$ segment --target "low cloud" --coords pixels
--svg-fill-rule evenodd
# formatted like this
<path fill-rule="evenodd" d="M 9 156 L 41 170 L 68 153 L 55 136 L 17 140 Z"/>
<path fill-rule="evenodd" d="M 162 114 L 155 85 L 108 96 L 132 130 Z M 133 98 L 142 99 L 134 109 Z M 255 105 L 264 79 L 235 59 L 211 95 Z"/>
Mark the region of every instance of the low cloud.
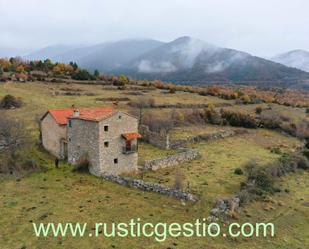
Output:
<path fill-rule="evenodd" d="M 139 63 L 138 67 L 138 71 L 142 73 L 169 73 L 177 71 L 177 67 L 175 66 L 170 62 L 166 61 L 156 62 L 152 62 L 148 60 L 143 60 Z"/>

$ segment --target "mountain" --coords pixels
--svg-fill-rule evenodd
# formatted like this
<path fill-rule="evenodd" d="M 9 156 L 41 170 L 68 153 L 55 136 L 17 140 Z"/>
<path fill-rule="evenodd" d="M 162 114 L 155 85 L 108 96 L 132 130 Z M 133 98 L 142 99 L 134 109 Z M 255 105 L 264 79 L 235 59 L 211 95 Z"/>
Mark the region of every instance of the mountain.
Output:
<path fill-rule="evenodd" d="M 272 85 L 283 86 L 288 86 L 291 84 L 305 84 L 309 78 L 309 74 L 297 69 L 287 67 L 281 64 L 253 56 L 247 53 L 231 49 L 218 47 L 190 37 L 181 37 L 171 42 L 166 43 L 136 58 L 120 68 L 111 72 L 117 73 L 124 73 L 140 79 L 160 79 L 179 83 L 194 84 L 217 83 L 241 83 L 267 85 L 271 82 Z"/>
<path fill-rule="evenodd" d="M 25 56 L 26 59 L 44 59 L 49 58 L 53 61 L 57 61 L 66 62 L 75 61 L 82 67 L 91 70 L 97 69 L 104 72 L 117 68 L 148 51 L 160 46 L 163 43 L 158 41 L 149 39 L 143 40 L 126 40 L 114 42 L 108 42 L 90 46 L 84 46 L 76 47 L 63 45 L 59 45 L 47 47 Z"/>
<path fill-rule="evenodd" d="M 59 45 L 49 46 L 38 50 L 24 56 L 23 57 L 23 58 L 31 60 L 44 60 L 48 58 L 52 60 L 53 61 L 63 61 L 61 54 L 62 56 L 62 54 L 74 49 L 77 49 L 78 47 L 79 46 L 61 45 L 62 44 Z"/>
<path fill-rule="evenodd" d="M 0 47 L 0 58 L 7 57 L 9 58 L 10 57 L 22 56 L 23 55 L 29 53 L 30 49 L 22 48 L 3 47 Z"/>
<path fill-rule="evenodd" d="M 297 68 L 307 72 L 309 72 L 309 52 L 304 50 L 294 50 L 286 53 L 281 54 L 272 58 L 273 61 L 280 63 L 287 66 Z"/>
<path fill-rule="evenodd" d="M 97 45 L 95 51 L 77 59 L 77 63 L 86 68 L 92 70 L 97 69 L 101 71 L 108 71 L 113 70 L 122 66 L 129 62 L 135 58 L 163 44 L 157 40 L 148 40 L 124 40 L 122 41 L 105 43 L 100 45 Z"/>
<path fill-rule="evenodd" d="M 176 83 L 201 85 L 204 84 L 225 83 L 250 84 L 262 86 L 309 87 L 309 73 L 295 68 L 289 67 L 273 61 L 254 56 L 248 53 L 232 49 L 219 47 L 191 37 L 185 36 L 169 42 L 162 42 L 155 40 L 148 39 L 140 40 L 124 40 L 113 42 L 107 42 L 89 46 L 76 46 L 58 45 L 45 48 L 30 54 L 25 58 L 32 59 L 40 59 L 51 58 L 52 61 L 59 61 L 63 62 L 76 61 L 81 67 L 93 71 L 95 68 L 102 72 L 112 74 L 125 74 L 138 79 L 159 79 Z M 292 53 L 298 55 L 294 61 L 299 62 L 301 57 L 304 66 L 305 60 L 307 54 L 303 51 Z"/>

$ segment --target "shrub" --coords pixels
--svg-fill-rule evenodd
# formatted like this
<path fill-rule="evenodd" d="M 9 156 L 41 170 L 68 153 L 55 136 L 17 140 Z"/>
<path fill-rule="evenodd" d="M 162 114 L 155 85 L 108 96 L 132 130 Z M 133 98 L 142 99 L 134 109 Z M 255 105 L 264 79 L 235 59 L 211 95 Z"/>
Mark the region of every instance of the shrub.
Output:
<path fill-rule="evenodd" d="M 233 112 L 222 110 L 221 113 L 222 118 L 223 118 L 232 126 L 250 128 L 257 128 L 257 123 L 253 117 L 249 115 L 246 114 Z"/>
<path fill-rule="evenodd" d="M 278 119 L 269 117 L 262 117 L 259 123 L 261 124 L 259 125 L 265 128 L 272 129 L 277 129 L 281 128 L 282 123 Z"/>
<path fill-rule="evenodd" d="M 5 96 L 4 96 L 0 103 L 0 108 L 6 109 L 19 108 L 22 106 L 22 102 L 20 98 L 17 98 L 11 95 L 7 95 Z"/>
<path fill-rule="evenodd" d="M 186 120 L 188 123 L 195 124 L 204 124 L 205 122 L 205 116 L 203 112 L 197 109 L 192 109 L 192 110 L 187 113 L 186 112 L 185 118 L 186 116 Z"/>
<path fill-rule="evenodd" d="M 251 103 L 251 100 L 249 96 L 248 95 L 244 95 L 239 98 L 242 100 L 243 104 L 247 104 Z"/>
<path fill-rule="evenodd" d="M 262 107 L 256 107 L 255 111 L 257 115 L 258 114 L 261 114 L 262 112 Z"/>
<path fill-rule="evenodd" d="M 302 156 L 300 156 L 296 159 L 298 159 L 297 166 L 299 169 L 308 170 L 309 170 L 309 161 L 306 157 Z"/>
<path fill-rule="evenodd" d="M 95 77 L 86 70 L 84 69 L 80 70 L 76 72 L 73 72 L 71 77 L 73 78 L 71 79 L 80 80 L 95 80 Z"/>
<path fill-rule="evenodd" d="M 172 115 L 171 113 L 171 118 L 173 121 L 174 125 L 183 125 L 185 120 L 184 114 L 181 112 L 173 110 Z"/>
<path fill-rule="evenodd" d="M 206 123 L 214 124 L 218 125 L 222 123 L 222 120 L 220 114 L 213 108 L 215 107 L 210 106 L 204 110 L 204 118 Z"/>
<path fill-rule="evenodd" d="M 234 170 L 234 174 L 241 175 L 243 175 L 243 170 L 241 168 L 237 168 Z"/>
<path fill-rule="evenodd" d="M 169 92 L 170 94 L 174 94 L 176 91 L 176 89 L 174 88 L 170 88 Z"/>
<path fill-rule="evenodd" d="M 171 129 L 172 131 L 173 125 L 173 121 L 169 119 L 150 119 L 150 122 L 146 125 L 148 125 L 150 130 L 155 132 L 159 133 L 163 131 L 163 132 L 168 133 Z"/>
<path fill-rule="evenodd" d="M 135 101 L 131 101 L 129 104 L 130 106 L 138 108 L 146 108 L 155 107 L 155 99 L 153 98 L 146 97 L 142 97 Z"/>
<path fill-rule="evenodd" d="M 281 149 L 278 147 L 274 147 L 270 149 L 271 153 L 277 154 L 281 154 Z"/>
<path fill-rule="evenodd" d="M 309 158 L 309 150 L 304 150 L 303 152 L 303 156 L 305 156 L 308 160 Z"/>

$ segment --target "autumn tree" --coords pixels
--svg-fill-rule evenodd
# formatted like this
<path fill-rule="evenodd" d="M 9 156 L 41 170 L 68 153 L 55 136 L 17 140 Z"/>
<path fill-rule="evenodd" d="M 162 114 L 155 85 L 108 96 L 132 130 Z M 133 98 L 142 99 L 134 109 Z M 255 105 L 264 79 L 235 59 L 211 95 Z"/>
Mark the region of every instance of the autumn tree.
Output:
<path fill-rule="evenodd" d="M 0 112 L 1 117 L 0 122 L 0 140 L 4 151 L 8 152 L 7 156 L 8 155 L 10 159 L 15 160 L 17 151 L 28 144 L 30 140 L 29 136 L 29 132 L 26 127 L 24 123 L 20 120 L 15 119 L 9 116 L 4 112 L 2 112 L 1 114 Z"/>

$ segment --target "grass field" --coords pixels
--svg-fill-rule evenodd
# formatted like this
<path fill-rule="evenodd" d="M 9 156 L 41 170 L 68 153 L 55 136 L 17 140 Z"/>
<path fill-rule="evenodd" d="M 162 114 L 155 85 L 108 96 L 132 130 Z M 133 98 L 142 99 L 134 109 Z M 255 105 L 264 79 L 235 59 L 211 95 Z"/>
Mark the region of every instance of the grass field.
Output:
<path fill-rule="evenodd" d="M 35 238 L 32 227 L 32 222 L 88 222 L 90 231 L 95 222 L 125 222 L 138 217 L 147 222 L 175 222 L 184 223 L 208 216 L 216 198 L 231 196 L 239 190 L 240 183 L 246 177 L 233 174 L 235 169 L 242 166 L 250 160 L 256 160 L 261 166 L 277 159 L 279 155 L 271 152 L 272 148 L 279 147 L 282 152 L 292 152 L 302 143 L 295 138 L 266 130 L 248 130 L 248 134 L 243 134 L 221 140 L 194 144 L 190 147 L 199 149 L 201 156 L 192 162 L 183 164 L 178 167 L 184 179 L 184 188 L 196 193 L 201 199 L 196 203 L 185 203 L 173 198 L 128 188 L 112 183 L 84 173 L 73 172 L 70 166 L 62 162 L 59 169 L 54 169 L 52 157 L 34 146 L 27 151 L 28 157 L 33 158 L 47 170 L 18 178 L 0 178 L 0 249 L 25 248 L 73 248 L 161 248 L 226 249 L 231 248 L 250 249 L 254 248 L 261 249 L 285 249 L 298 248 L 305 249 L 309 247 L 309 173 L 299 172 L 280 178 L 278 183 L 282 189 L 288 189 L 262 202 L 255 202 L 241 209 L 237 222 L 273 222 L 276 227 L 276 238 L 241 238 L 235 239 L 219 237 L 214 239 L 209 238 L 167 238 L 165 242 L 160 243 L 151 238 L 87 238 Z M 124 97 L 123 91 L 115 90 L 104 90 L 102 86 L 31 83 L 8 83 L 0 86 L 0 98 L 6 94 L 12 94 L 23 99 L 25 106 L 20 109 L 6 111 L 15 117 L 26 121 L 36 137 L 38 130 L 35 119 L 48 109 L 69 107 L 73 104 L 80 106 L 101 106 L 112 105 L 112 102 L 104 103 L 95 98 L 116 97 Z M 154 97 L 157 103 L 201 103 L 201 101 L 223 101 L 214 97 L 192 96 L 188 93 L 164 94 L 157 90 L 144 93 Z M 152 172 L 145 173 L 144 180 L 161 183 L 172 186 L 175 180 L 176 167 Z M 175 150 L 161 150 L 147 144 L 140 143 L 139 164 L 147 160 L 175 153 Z M 178 139 L 197 134 L 211 133 L 223 128 L 212 126 L 178 128 L 173 132 L 172 137 Z M 63 88 L 80 89 L 81 92 L 96 94 L 93 96 L 67 96 L 54 94 Z M 120 108 L 127 108 L 125 103 L 120 103 Z M 294 115 L 292 107 L 287 115 Z M 127 96 L 134 99 L 139 96 Z"/>

